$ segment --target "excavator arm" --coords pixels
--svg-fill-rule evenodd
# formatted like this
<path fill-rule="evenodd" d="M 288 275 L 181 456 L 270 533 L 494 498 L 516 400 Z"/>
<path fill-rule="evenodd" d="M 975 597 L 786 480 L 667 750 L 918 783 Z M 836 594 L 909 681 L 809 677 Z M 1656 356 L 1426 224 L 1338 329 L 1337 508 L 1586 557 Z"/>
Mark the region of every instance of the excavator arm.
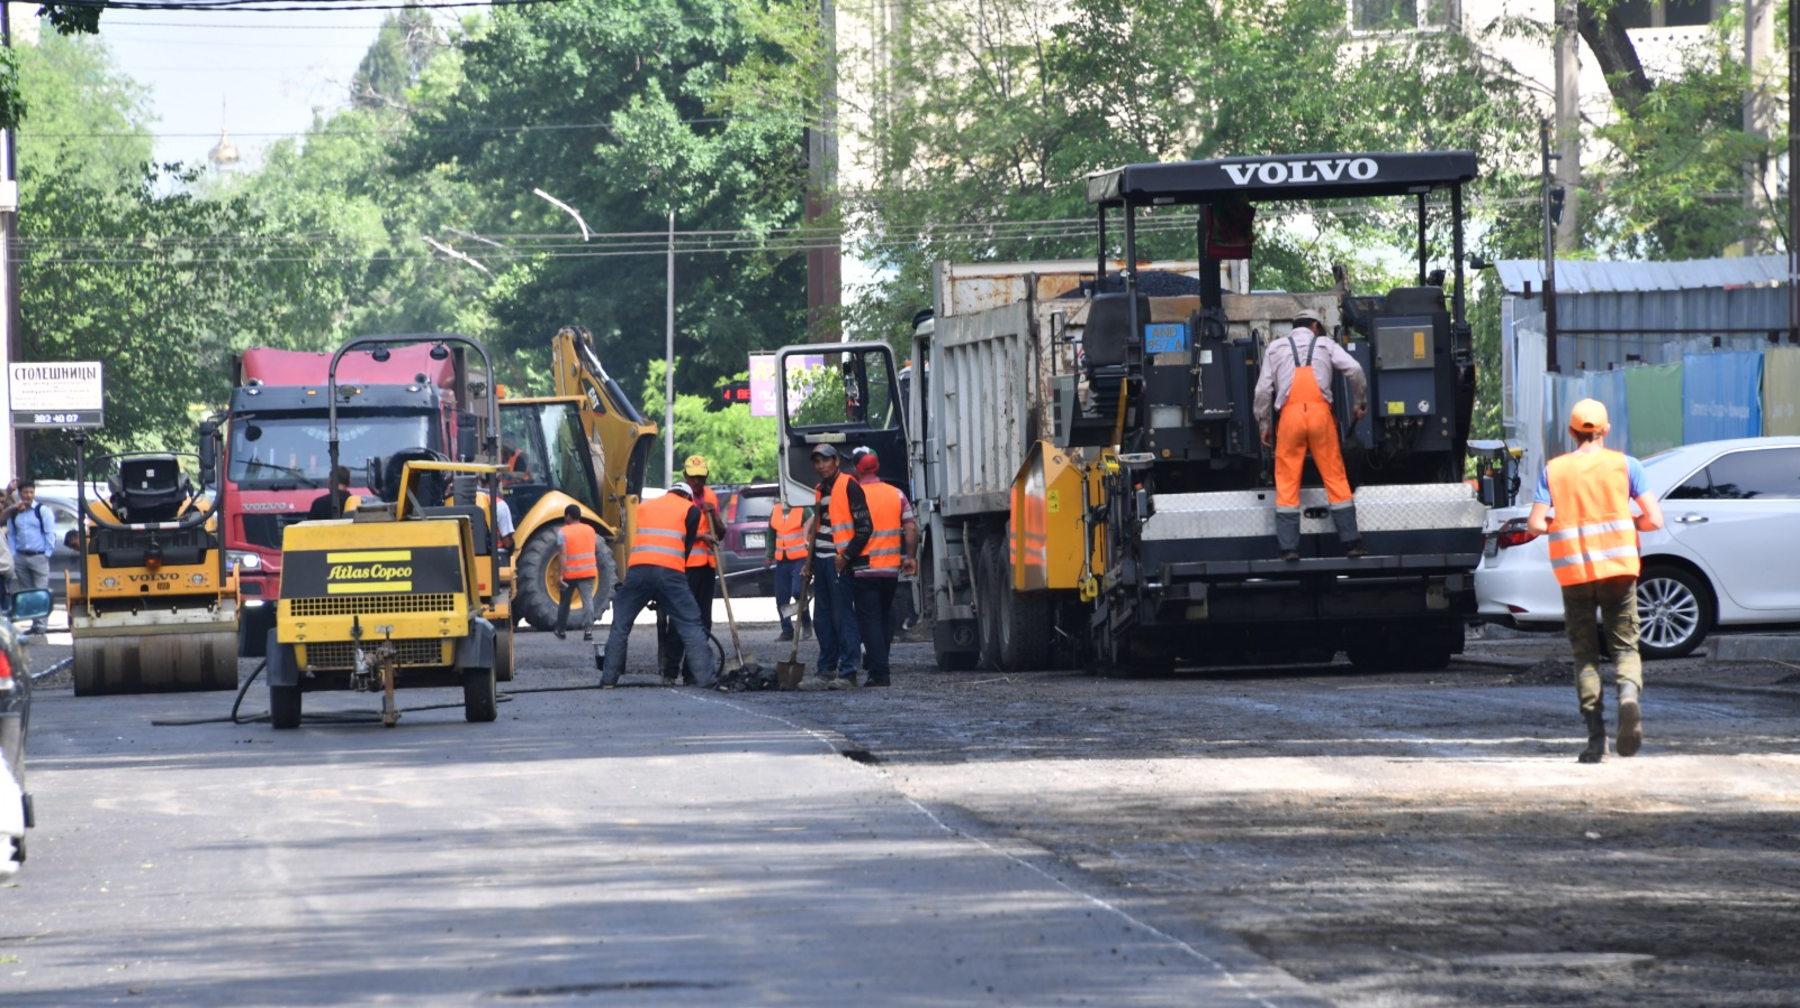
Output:
<path fill-rule="evenodd" d="M 592 334 L 583 326 L 567 326 L 558 331 L 553 341 L 554 393 L 560 397 L 579 397 L 585 405 L 580 412 L 584 432 L 595 455 L 600 481 L 601 520 L 626 538 L 634 516 L 627 513 L 629 502 L 641 496 L 652 443 L 658 432 L 656 424 L 647 422 L 602 366 L 594 350 Z"/>

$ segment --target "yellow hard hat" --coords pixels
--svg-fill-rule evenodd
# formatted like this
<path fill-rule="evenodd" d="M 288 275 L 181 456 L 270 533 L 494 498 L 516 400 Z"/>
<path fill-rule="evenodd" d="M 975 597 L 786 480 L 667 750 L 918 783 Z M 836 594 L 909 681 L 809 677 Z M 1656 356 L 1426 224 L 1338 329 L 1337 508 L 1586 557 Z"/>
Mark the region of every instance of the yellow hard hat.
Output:
<path fill-rule="evenodd" d="M 684 469 L 684 476 L 705 476 L 709 475 L 708 462 L 704 456 L 696 454 L 688 457 L 685 462 Z"/>

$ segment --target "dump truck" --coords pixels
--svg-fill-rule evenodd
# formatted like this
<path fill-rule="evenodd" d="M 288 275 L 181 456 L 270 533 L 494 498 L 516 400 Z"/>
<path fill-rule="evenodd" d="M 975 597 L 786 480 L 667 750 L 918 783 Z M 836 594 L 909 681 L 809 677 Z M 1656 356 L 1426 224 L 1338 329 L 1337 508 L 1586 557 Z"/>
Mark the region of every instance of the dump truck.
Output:
<path fill-rule="evenodd" d="M 102 456 L 94 464 L 109 472 L 106 500 L 89 498 L 85 479 L 77 488 L 82 521 L 77 534 L 84 576 L 68 583 L 74 693 L 80 695 L 235 689 L 238 684 L 238 632 L 237 579 L 225 561 L 218 518 L 225 495 L 205 492 L 214 474 L 216 432 L 209 428 L 200 454 L 133 452 Z M 80 472 L 89 472 L 84 438 L 79 445 Z"/>
<path fill-rule="evenodd" d="M 1440 667 L 1462 649 L 1463 628 L 1475 611 L 1473 584 L 1485 508 L 1463 476 L 1476 380 L 1464 288 L 1463 188 L 1478 174 L 1473 152 L 1302 155 L 1131 165 L 1090 176 L 1086 194 L 1097 215 L 1097 254 L 1084 271 L 1065 263 L 937 269 L 932 310 L 915 331 L 905 416 L 867 410 L 889 392 L 863 377 L 893 366 L 879 343 L 782 348 L 784 474 L 796 499 L 811 476 L 805 457 L 816 443 L 907 445 L 921 530 L 920 597 L 940 667 L 1021 669 L 1073 663 L 1108 674 L 1164 671 L 1176 665 L 1278 660 L 1324 661 L 1343 651 L 1360 667 Z M 1301 560 L 1277 557 L 1272 451 L 1262 445 L 1252 403 L 1264 343 L 1284 336 L 1300 310 L 1316 312 L 1368 376 L 1370 414 L 1357 421 L 1340 376 L 1334 401 L 1368 557 L 1344 556 L 1310 462 L 1303 492 Z M 1375 200 L 1418 227 L 1416 282 L 1374 292 L 1357 292 L 1345 271 L 1332 289 L 1310 292 L 1252 291 L 1241 265 L 1255 248 L 1254 207 L 1265 202 Z M 1139 232 L 1148 225 L 1195 234 L 1195 258 L 1158 269 L 1138 258 Z M 1433 224 L 1450 238 L 1433 260 Z"/>

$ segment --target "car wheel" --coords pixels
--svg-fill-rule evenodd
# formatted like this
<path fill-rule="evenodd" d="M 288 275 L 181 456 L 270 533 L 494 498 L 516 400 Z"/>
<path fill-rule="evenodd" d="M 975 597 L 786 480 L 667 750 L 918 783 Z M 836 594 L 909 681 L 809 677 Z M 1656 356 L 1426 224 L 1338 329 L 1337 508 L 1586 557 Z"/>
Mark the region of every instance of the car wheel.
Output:
<path fill-rule="evenodd" d="M 1637 588 L 1640 627 L 1639 650 L 1642 657 L 1656 659 L 1681 657 L 1693 651 L 1711 630 L 1714 618 L 1714 605 L 1710 590 L 1703 579 L 1681 568 L 1659 566 L 1646 568 L 1640 577 Z"/>

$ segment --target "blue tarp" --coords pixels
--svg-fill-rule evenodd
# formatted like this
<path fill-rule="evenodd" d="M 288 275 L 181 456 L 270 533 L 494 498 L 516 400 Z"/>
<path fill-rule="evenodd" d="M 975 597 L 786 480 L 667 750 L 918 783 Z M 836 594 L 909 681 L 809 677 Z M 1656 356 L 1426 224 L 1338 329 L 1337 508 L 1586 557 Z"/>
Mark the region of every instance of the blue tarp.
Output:
<path fill-rule="evenodd" d="M 1567 433 L 1570 412 L 1575 402 L 1588 398 L 1596 399 L 1606 406 L 1611 429 L 1607 437 L 1607 447 L 1630 453 L 1630 430 L 1626 373 L 1623 369 L 1601 372 L 1582 372 L 1572 375 L 1548 374 L 1544 376 L 1545 430 L 1546 434 L 1545 459 L 1560 455 L 1574 447 Z"/>
<path fill-rule="evenodd" d="M 1761 402 L 1762 354 L 1757 352 L 1684 353 L 1683 365 L 1684 443 L 1693 443 L 1722 439 L 1761 436 L 1763 424 Z"/>

